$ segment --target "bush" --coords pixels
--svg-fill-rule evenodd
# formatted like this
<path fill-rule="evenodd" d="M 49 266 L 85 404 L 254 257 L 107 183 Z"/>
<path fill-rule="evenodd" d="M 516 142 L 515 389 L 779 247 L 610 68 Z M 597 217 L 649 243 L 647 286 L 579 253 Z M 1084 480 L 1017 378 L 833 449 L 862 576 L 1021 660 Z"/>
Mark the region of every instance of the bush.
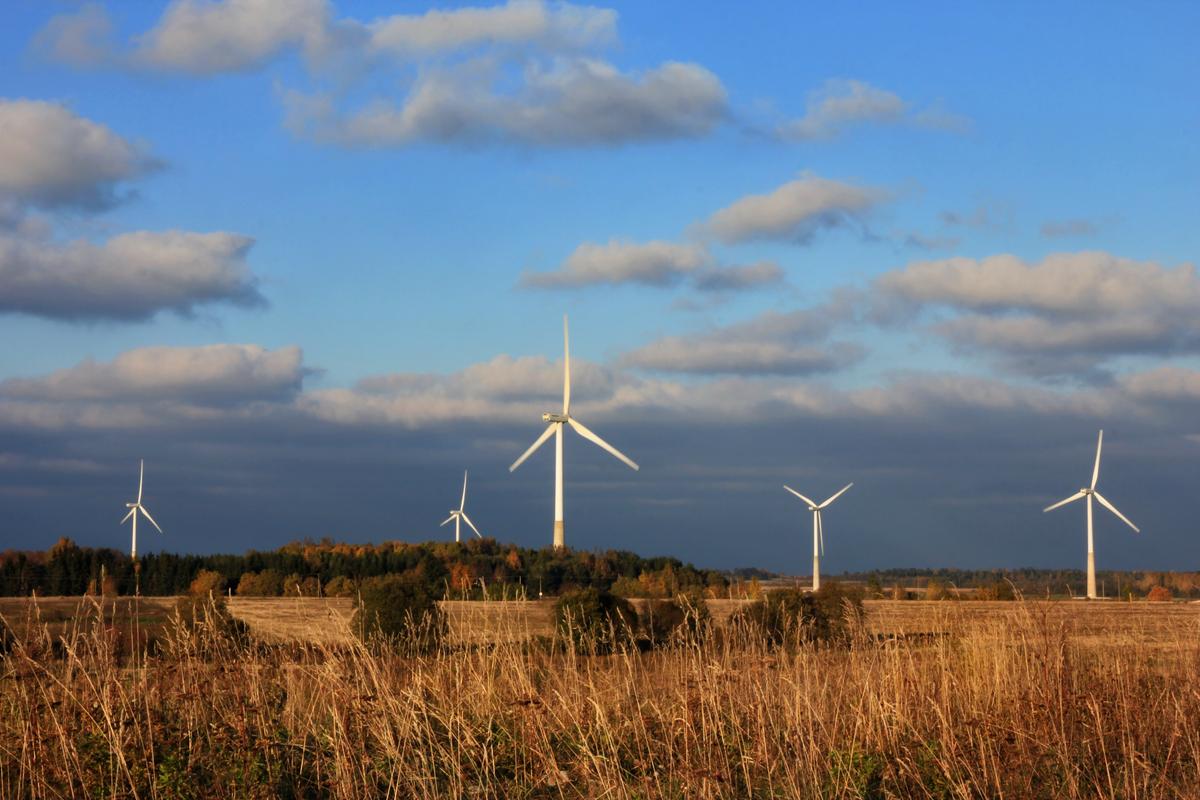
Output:
<path fill-rule="evenodd" d="M 586 588 L 564 594 L 557 601 L 555 607 L 556 632 L 559 638 L 581 652 L 607 653 L 613 649 L 631 644 L 637 625 L 638 616 L 628 601 L 609 592 L 592 588 Z"/>
<path fill-rule="evenodd" d="M 353 621 L 354 628 L 364 640 L 381 638 L 403 643 L 421 651 L 437 645 L 444 637 L 446 624 L 444 615 L 437 602 L 438 598 L 422 580 L 411 574 L 377 576 L 366 580 L 360 586 L 360 602 Z"/>
<path fill-rule="evenodd" d="M 321 593 L 321 585 L 319 579 L 315 576 L 302 576 L 297 573 L 292 573 L 282 580 L 282 595 L 292 597 L 318 597 Z"/>
<path fill-rule="evenodd" d="M 1149 590 L 1146 597 L 1148 601 L 1155 602 L 1170 602 L 1173 597 L 1171 590 L 1164 586 L 1155 586 Z"/>
<path fill-rule="evenodd" d="M 247 572 L 242 574 L 235 593 L 242 596 L 281 596 L 283 586 L 283 575 L 273 569 L 266 569 L 260 572 Z"/>
<path fill-rule="evenodd" d="M 710 632 L 712 619 L 708 606 L 699 590 L 679 594 L 672 600 L 651 600 L 648 604 L 648 612 L 644 621 L 645 632 L 652 646 L 675 644 L 693 645 L 703 642 Z"/>
<path fill-rule="evenodd" d="M 214 570 L 201 569 L 191 583 L 188 590 L 188 594 L 194 597 L 220 596 L 227 586 L 224 576 Z"/>
<path fill-rule="evenodd" d="M 358 585 L 356 581 L 348 576 L 338 575 L 327 582 L 324 588 L 324 594 L 328 597 L 355 597 L 358 593 Z"/>
<path fill-rule="evenodd" d="M 765 600 L 755 603 L 737 614 L 740 621 L 772 646 L 790 648 L 806 642 L 820 642 L 843 641 L 848 637 L 848 618 L 862 611 L 862 592 L 848 590 L 835 582 L 826 582 L 816 594 L 793 589 L 769 593 Z"/>

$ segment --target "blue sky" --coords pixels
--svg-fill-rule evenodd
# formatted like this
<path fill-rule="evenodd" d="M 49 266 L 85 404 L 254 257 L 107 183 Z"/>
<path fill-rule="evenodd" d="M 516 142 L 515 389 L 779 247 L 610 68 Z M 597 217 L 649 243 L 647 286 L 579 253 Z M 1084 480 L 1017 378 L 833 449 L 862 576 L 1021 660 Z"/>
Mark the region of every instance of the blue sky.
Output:
<path fill-rule="evenodd" d="M 11 547 L 42 547 L 64 534 L 86 543 L 124 546 L 125 533 L 105 521 L 143 455 L 171 550 L 268 548 L 305 535 L 365 540 L 433 537 L 462 467 L 478 476 L 471 514 L 486 532 L 530 546 L 549 540 L 551 458 L 542 454 L 511 476 L 505 467 L 535 437 L 557 390 L 560 315 L 570 313 L 580 417 L 644 465 L 636 475 L 577 438 L 568 441 L 568 544 L 676 554 L 707 565 L 806 569 L 808 521 L 780 484 L 816 494 L 857 482 L 827 521 L 830 569 L 904 565 L 1081 565 L 1082 511 L 1039 512 L 1086 478 L 1097 428 L 1109 429 L 1103 487 L 1147 535 L 1102 526 L 1101 566 L 1196 567 L 1189 487 L 1199 475 L 1200 281 L 1196 274 L 1200 115 L 1194 4 L 860 5 L 832 9 L 752 3 L 706 10 L 689 3 L 444 5 L 263 0 L 104 5 L 15 0 L 0 38 L 0 339 L 0 508 Z"/>

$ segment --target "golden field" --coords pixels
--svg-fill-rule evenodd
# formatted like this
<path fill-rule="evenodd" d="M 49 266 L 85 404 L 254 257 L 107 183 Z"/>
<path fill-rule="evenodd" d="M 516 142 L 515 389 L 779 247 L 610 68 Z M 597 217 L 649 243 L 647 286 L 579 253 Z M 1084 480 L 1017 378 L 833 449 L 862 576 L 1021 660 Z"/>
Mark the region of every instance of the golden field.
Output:
<path fill-rule="evenodd" d="M 337 634 L 349 613 L 345 601 L 235 600 L 230 608 L 255 634 L 247 638 L 211 607 L 192 620 L 173 616 L 174 600 L 142 598 L 134 608 L 86 606 L 59 620 L 67 600 L 44 600 L 43 623 L 14 624 L 26 601 L 4 600 L 0 609 L 15 630 L 0 671 L 0 797 L 397 797 L 1191 798 L 1200 796 L 1200 609 L 1184 604 L 1053 602 L 869 602 L 847 645 L 773 650 L 734 624 L 702 644 L 596 657 L 524 640 L 551 632 L 548 602 L 446 604 L 452 636 L 437 652 L 412 656 Z M 159 646 L 124 656 L 145 624 L 161 625 Z"/>

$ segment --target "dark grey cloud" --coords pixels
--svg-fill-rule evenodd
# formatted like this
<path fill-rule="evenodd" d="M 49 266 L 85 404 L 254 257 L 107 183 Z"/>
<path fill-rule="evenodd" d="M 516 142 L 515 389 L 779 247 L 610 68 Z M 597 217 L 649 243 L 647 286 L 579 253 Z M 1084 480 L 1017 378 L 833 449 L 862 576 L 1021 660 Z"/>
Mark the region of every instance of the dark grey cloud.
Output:
<path fill-rule="evenodd" d="M 70 321 L 120 320 L 129 321 L 145 320 L 164 310 L 188 316 L 199 306 L 218 302 L 251 307 L 265 302 L 244 259 L 254 240 L 234 233 L 142 232 L 121 234 L 98 244 L 87 241 L 61 243 L 43 237 L 0 233 L 0 313 L 19 313 Z"/>
<path fill-rule="evenodd" d="M 826 520 L 827 564 L 832 572 L 880 565 L 1083 566 L 1083 518 L 1041 514 L 1041 508 L 1073 489 L 1090 471 L 1096 428 L 1106 428 L 1105 494 L 1147 532 L 1141 539 L 1099 520 L 1097 533 L 1100 567 L 1173 567 L 1193 534 L 1187 502 L 1161 503 L 1162 496 L 1187 497 L 1188 464 L 1197 456 L 1194 416 L 1155 395 L 1188 391 L 1199 379 L 1186 371 L 1135 376 L 1105 389 L 1069 390 L 935 373 L 908 373 L 864 388 L 846 389 L 788 378 L 735 378 L 651 384 L 608 367 L 581 368 L 576 390 L 581 418 L 641 463 L 639 474 L 624 470 L 606 454 L 573 438 L 567 441 L 567 542 L 582 549 L 623 547 L 649 554 L 672 554 L 714 566 L 752 564 L 801 572 L 809 560 L 807 519 L 781 488 L 785 482 L 820 495 L 854 480 L 855 488 Z M 346 392 L 366 399 L 408 395 L 435 412 L 337 415 L 307 405 L 332 390 L 301 391 L 288 400 L 281 381 L 265 380 L 261 399 L 224 400 L 197 413 L 158 414 L 148 429 L 144 419 L 31 426 L 0 401 L 0 468 L 9 491 L 0 495 L 11 547 L 46 547 L 62 534 L 87 543 L 124 547 L 128 534 L 117 525 L 140 458 L 147 459 L 147 495 L 168 534 L 153 547 L 189 551 L 237 551 L 326 535 L 349 541 L 433 538 L 466 468 L 471 469 L 473 519 L 500 539 L 538 547 L 550 540 L 552 458 L 541 453 L 515 475 L 506 468 L 543 426 L 538 414 L 556 398 L 560 373 L 553 361 L 500 358 L 447 376 L 397 374 L 364 381 Z M 164 404 L 111 393 L 85 400 L 96 409 Z M 436 408 L 472 384 L 479 407 Z M 764 327 L 799 323 L 769 319 Z"/>
<path fill-rule="evenodd" d="M 111 207 L 121 200 L 120 185 L 157 169 L 161 164 L 142 146 L 122 137 L 103 125 L 79 116 L 63 105 L 42 101 L 0 98 L 0 201 L 45 208 L 75 208 L 93 211 Z"/>

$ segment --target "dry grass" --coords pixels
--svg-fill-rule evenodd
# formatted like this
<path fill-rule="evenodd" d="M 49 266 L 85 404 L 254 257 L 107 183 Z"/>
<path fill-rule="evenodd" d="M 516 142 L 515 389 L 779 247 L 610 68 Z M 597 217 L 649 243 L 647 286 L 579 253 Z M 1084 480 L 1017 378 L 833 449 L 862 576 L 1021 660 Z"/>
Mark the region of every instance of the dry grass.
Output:
<path fill-rule="evenodd" d="M 0 680 L 0 797 L 594 797 L 1195 798 L 1200 784 L 1200 618 L 1192 606 L 1063 603 L 1006 604 L 872 604 L 849 647 L 771 651 L 733 630 L 699 647 L 592 657 L 522 643 L 522 630 L 498 631 L 494 646 L 449 646 L 427 656 L 405 657 L 381 647 L 352 644 L 266 645 L 235 636 L 217 615 L 169 626 L 158 652 L 122 659 L 100 609 L 66 630 L 57 649 L 35 625 L 20 635 L 3 662 Z"/>

